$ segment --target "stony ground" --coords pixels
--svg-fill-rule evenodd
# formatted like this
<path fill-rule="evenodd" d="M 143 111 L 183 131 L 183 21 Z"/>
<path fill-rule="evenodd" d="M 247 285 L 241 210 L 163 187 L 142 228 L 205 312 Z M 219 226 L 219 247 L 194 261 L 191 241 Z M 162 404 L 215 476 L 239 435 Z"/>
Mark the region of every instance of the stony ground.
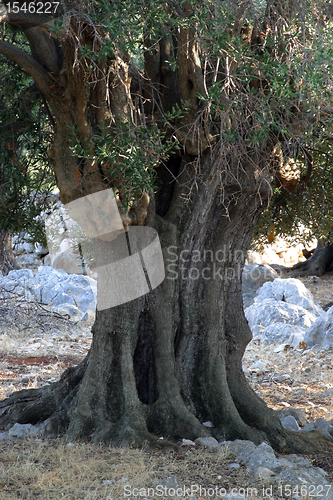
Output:
<path fill-rule="evenodd" d="M 124 478 L 131 478 L 131 484 L 150 485 L 162 478 L 174 475 L 190 484 L 198 483 L 202 485 L 225 484 L 229 490 L 234 486 L 239 488 L 251 485 L 251 478 L 244 468 L 232 469 L 233 456 L 221 456 L 217 453 L 197 450 L 188 453 L 184 450 L 178 452 L 123 450 L 97 447 L 84 443 L 68 446 L 56 441 L 51 443 L 41 440 L 19 441 L 12 443 L 0 442 L 0 500 L 19 498 L 37 499 L 99 499 L 108 500 L 124 498 L 123 489 Z M 13 298 L 0 301 L 0 399 L 5 398 L 11 392 L 31 387 L 38 387 L 56 381 L 66 367 L 78 363 L 86 354 L 91 343 L 91 324 L 74 323 L 68 317 L 53 313 L 48 308 Z M 244 361 L 244 369 L 252 386 L 271 407 L 277 410 L 293 407 L 302 409 L 310 421 L 322 416 L 327 420 L 333 419 L 333 387 L 332 350 L 320 351 L 316 349 L 294 349 L 279 345 L 264 347 L 258 342 L 252 342 L 247 349 Z M 317 303 L 323 305 L 333 300 L 333 273 L 319 278 L 301 278 L 312 293 Z M 333 482 L 331 457 L 323 455 L 310 457 L 314 464 L 323 468 L 329 473 L 327 479 Z M 266 484 L 261 481 L 258 487 L 262 488 Z M 273 498 L 282 498 L 278 494 Z"/>

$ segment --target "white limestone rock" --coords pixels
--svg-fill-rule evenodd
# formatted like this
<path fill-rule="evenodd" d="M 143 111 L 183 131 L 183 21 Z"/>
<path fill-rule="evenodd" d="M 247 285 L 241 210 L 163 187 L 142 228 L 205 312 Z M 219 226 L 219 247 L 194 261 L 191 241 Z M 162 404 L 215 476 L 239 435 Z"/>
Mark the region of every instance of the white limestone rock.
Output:
<path fill-rule="evenodd" d="M 287 344 L 293 347 L 297 347 L 299 342 L 303 341 L 306 333 L 306 329 L 312 325 L 323 312 L 314 302 L 311 293 L 306 288 L 300 280 L 292 279 L 283 280 L 278 278 L 271 282 L 267 282 L 258 290 L 253 304 L 249 307 L 245 309 L 245 314 L 252 332 L 254 339 L 259 339 L 266 344 L 276 343 L 283 344 Z"/>
<path fill-rule="evenodd" d="M 281 424 L 284 428 L 295 431 L 299 431 L 301 430 L 294 416 L 290 415 L 286 415 L 288 416 L 280 417 L 280 420 Z"/>
<path fill-rule="evenodd" d="M 18 265 L 27 268 L 31 268 L 33 269 L 37 267 L 41 264 L 41 261 L 39 257 L 35 253 L 31 253 L 29 254 L 23 254 L 16 257 L 16 261 Z"/>
<path fill-rule="evenodd" d="M 36 255 L 40 255 L 42 256 L 48 253 L 48 250 L 43 247 L 40 243 L 35 243 L 34 248 L 34 252 Z"/>
<path fill-rule="evenodd" d="M 254 339 L 260 339 L 264 344 L 283 343 L 296 347 L 300 341 L 304 340 L 306 329 L 316 320 L 316 316 L 300 306 L 290 304 L 270 298 L 266 299 L 261 302 L 256 302 L 251 306 L 245 310 L 245 315 L 248 321 Z"/>
<path fill-rule="evenodd" d="M 248 457 L 248 450 L 239 453 L 237 458 L 241 460 L 246 461 L 246 467 L 250 472 L 254 473 L 260 468 L 266 468 L 271 470 L 279 466 L 278 460 L 276 459 L 275 454 L 271 446 L 263 442 L 253 450 L 250 457 Z"/>
<path fill-rule="evenodd" d="M 295 419 L 299 427 L 304 427 L 308 422 L 306 413 L 300 409 L 291 407 L 290 408 L 286 408 L 279 411 L 279 416 L 280 420 L 289 415 L 293 416 Z"/>
<path fill-rule="evenodd" d="M 51 266 L 52 262 L 51 264 L 51 259 L 50 254 L 48 254 L 44 257 L 43 262 L 45 266 Z"/>
<path fill-rule="evenodd" d="M 331 438 L 333 437 L 333 426 L 332 426 L 330 421 L 327 421 L 323 418 L 319 418 L 314 421 L 308 423 L 303 427 L 302 431 L 304 432 L 308 432 L 314 430 L 315 430 Z"/>
<path fill-rule="evenodd" d="M 253 302 L 257 291 L 265 282 L 272 281 L 278 277 L 277 272 L 267 264 L 258 264 L 254 263 L 254 264 L 244 266 L 242 277 L 242 291 L 244 307 L 249 307 Z"/>
<path fill-rule="evenodd" d="M 311 293 L 301 281 L 293 278 L 283 279 L 277 278 L 272 282 L 268 282 L 263 285 L 257 293 L 254 301 L 255 303 L 262 302 L 267 299 L 273 299 L 279 302 L 283 302 L 296 305 L 301 307 L 316 315 L 322 314 L 323 312 L 320 307 L 317 306 L 314 301 Z"/>
<path fill-rule="evenodd" d="M 271 470 L 265 467 L 260 467 L 256 470 L 255 475 L 256 477 L 261 478 L 270 478 L 276 474 Z"/>
<path fill-rule="evenodd" d="M 308 347 L 312 348 L 315 344 L 325 349 L 333 346 L 333 306 L 323 314 L 324 315 L 319 316 L 316 320 L 306 332 L 304 339 Z"/>
<path fill-rule="evenodd" d="M 182 441 L 182 446 L 195 446 L 195 443 L 191 440 L 183 438 Z"/>
<path fill-rule="evenodd" d="M 13 249 L 13 253 L 16 255 L 27 254 L 33 253 L 35 249 L 34 244 L 29 242 L 24 241 L 16 244 Z"/>

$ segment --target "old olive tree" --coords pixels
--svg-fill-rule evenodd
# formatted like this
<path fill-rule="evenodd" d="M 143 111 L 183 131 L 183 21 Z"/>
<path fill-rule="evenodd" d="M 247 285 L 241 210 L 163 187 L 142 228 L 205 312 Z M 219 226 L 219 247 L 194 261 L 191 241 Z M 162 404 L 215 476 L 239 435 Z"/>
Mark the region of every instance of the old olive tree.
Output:
<path fill-rule="evenodd" d="M 147 225 L 157 229 L 163 250 L 166 276 L 162 284 L 141 298 L 96 313 L 91 350 L 81 364 L 65 371 L 59 381 L 44 388 L 14 393 L 0 404 L 0 425 L 4 430 L 16 422 L 36 424 L 47 420 L 46 431 L 52 435 L 65 435 L 69 440 L 90 437 L 96 442 L 133 443 L 153 442 L 161 435 L 174 439 L 213 435 L 218 439 L 248 439 L 258 443 L 266 440 L 278 451 L 299 451 L 313 449 L 322 437 L 294 433 L 281 427 L 278 416 L 252 390 L 242 371 L 242 356 L 252 336 L 243 311 L 241 288 L 242 268 L 257 220 L 270 201 L 272 178 L 279 169 L 281 155 L 292 155 L 293 146 L 304 142 L 313 129 L 331 116 L 322 112 L 330 101 L 331 77 L 332 29 L 329 9 L 320 3 L 308 8 L 308 3 L 246 0 L 242 2 L 208 0 L 173 2 L 87 0 L 80 2 L 66 0 L 59 5 L 39 2 L 39 14 L 20 0 L 1 9 L 2 36 L 0 51 L 33 78 L 47 107 L 55 135 L 49 153 L 63 204 L 108 188 L 114 189 L 124 226 Z M 24 34 L 27 43 L 20 47 L 10 29 Z M 109 242 L 97 242 L 107 255 Z M 208 429 L 201 423 L 209 419 L 215 427 Z"/>

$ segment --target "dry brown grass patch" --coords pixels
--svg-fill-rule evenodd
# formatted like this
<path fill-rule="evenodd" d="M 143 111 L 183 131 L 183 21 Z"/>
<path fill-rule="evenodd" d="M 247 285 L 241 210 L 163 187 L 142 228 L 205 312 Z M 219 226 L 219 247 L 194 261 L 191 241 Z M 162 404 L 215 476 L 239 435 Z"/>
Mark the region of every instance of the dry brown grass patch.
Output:
<path fill-rule="evenodd" d="M 162 478 L 176 476 L 180 484 L 189 487 L 194 483 L 206 488 L 218 486 L 228 489 L 242 487 L 251 484 L 251 478 L 242 466 L 238 469 L 229 469 L 229 465 L 235 458 L 226 451 L 180 448 L 179 451 L 102 447 L 84 443 L 67 445 L 60 441 L 28 440 L 16 440 L 12 443 L 0 442 L 0 500 L 9 500 L 19 498 L 45 500 L 113 500 L 124 499 L 124 487 L 127 483 L 132 488 L 154 488 Z"/>

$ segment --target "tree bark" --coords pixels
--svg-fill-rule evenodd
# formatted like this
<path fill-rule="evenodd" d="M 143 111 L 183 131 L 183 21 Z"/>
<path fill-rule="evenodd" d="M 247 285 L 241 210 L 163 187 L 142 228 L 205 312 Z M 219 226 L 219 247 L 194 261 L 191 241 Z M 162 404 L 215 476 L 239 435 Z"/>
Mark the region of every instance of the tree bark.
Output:
<path fill-rule="evenodd" d="M 13 236 L 10 232 L 5 230 L 0 230 L 0 270 L 2 274 L 7 275 L 9 271 L 20 268 L 15 259 L 12 246 L 12 236 Z"/>

